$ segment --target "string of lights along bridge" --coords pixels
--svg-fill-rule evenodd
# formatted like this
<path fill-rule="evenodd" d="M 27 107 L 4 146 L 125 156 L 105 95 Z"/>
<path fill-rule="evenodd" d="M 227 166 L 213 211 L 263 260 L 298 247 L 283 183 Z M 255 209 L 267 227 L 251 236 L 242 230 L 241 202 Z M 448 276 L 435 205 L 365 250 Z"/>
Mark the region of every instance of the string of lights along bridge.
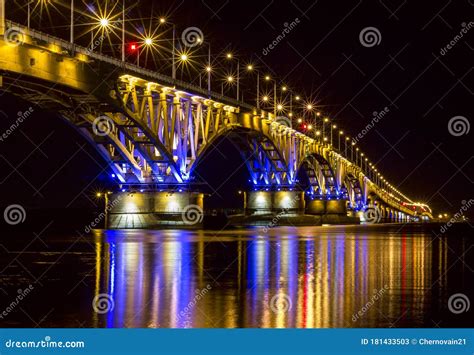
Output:
<path fill-rule="evenodd" d="M 350 223 L 355 221 L 400 222 L 427 220 L 432 218 L 429 206 L 413 201 L 388 182 L 350 135 L 319 108 L 315 100 L 303 96 L 298 90 L 231 51 L 216 52 L 199 27 L 177 25 L 165 16 L 133 18 L 133 6 L 124 1 L 107 2 L 103 5 L 78 5 L 73 2 L 30 1 L 22 8 L 10 1 L 0 0 L 0 13 L 2 90 L 9 91 L 58 114 L 73 125 L 97 150 L 109 164 L 112 178 L 120 188 L 106 194 L 108 228 L 151 227 L 162 224 L 190 224 L 180 216 L 183 210 L 194 208 L 201 213 L 204 209 L 204 197 L 194 170 L 207 149 L 225 135 L 238 146 L 249 173 L 251 186 L 244 194 L 244 213 L 239 220 L 242 224 L 252 218 L 262 220 L 282 211 L 295 223 Z M 46 26 L 47 19 L 67 9 L 70 17 L 62 23 Z M 69 41 L 56 36 L 56 32 L 65 33 L 66 26 L 69 31 Z M 203 219 L 198 219 L 193 225 L 199 227 Z"/>

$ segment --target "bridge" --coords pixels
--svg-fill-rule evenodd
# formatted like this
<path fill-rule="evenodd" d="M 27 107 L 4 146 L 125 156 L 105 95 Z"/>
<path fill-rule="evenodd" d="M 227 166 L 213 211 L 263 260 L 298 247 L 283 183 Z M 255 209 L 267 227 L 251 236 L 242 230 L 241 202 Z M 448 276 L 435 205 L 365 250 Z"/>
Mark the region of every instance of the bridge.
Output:
<path fill-rule="evenodd" d="M 375 173 L 360 161 L 356 162 L 323 140 L 313 138 L 292 128 L 291 119 L 279 116 L 245 103 L 144 68 L 96 52 L 5 19 L 4 1 L 0 1 L 0 58 L 1 90 L 13 93 L 48 110 L 58 113 L 96 149 L 110 166 L 111 178 L 116 180 L 118 188 L 107 195 L 107 227 L 112 228 L 137 228 L 154 227 L 165 222 L 187 225 L 189 221 L 180 218 L 183 212 L 203 214 L 205 200 L 193 170 L 212 144 L 225 135 L 239 147 L 250 177 L 252 188 L 244 192 L 245 213 L 249 216 L 265 216 L 278 214 L 320 216 L 320 222 L 327 220 L 342 224 L 349 221 L 388 222 L 404 222 L 431 218 L 429 207 L 415 203 L 385 181 L 378 179 Z M 203 220 L 199 217 L 190 224 L 200 226 Z"/>

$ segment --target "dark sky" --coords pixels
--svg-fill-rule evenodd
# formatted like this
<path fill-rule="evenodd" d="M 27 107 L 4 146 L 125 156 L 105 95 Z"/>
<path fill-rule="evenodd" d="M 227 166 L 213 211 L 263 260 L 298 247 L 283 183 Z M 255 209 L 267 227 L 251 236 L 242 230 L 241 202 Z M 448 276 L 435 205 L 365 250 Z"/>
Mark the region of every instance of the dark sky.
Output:
<path fill-rule="evenodd" d="M 474 7 L 472 0 L 436 2 L 424 1 L 295 1 L 252 1 L 225 0 L 142 1 L 129 13 L 128 18 L 156 16 L 165 15 L 176 24 L 178 37 L 186 27 L 199 27 L 215 54 L 229 48 L 244 62 L 253 61 L 261 71 L 270 73 L 301 95 L 316 100 L 318 107 L 351 136 L 357 135 L 371 120 L 374 113 L 388 107 L 389 111 L 358 143 L 361 148 L 389 181 L 412 199 L 429 203 L 437 213 L 445 211 L 458 212 L 463 201 L 473 198 L 474 165 L 472 159 L 472 131 L 457 137 L 450 133 L 448 123 L 455 116 L 464 116 L 469 126 L 472 120 L 473 84 L 473 23 L 469 24 Z M 43 114 L 23 126 L 28 138 L 18 131 L 8 144 L 0 143 L 1 155 L 21 163 L 30 152 L 33 156 L 0 185 L 7 197 L 12 187 L 20 186 L 31 195 L 34 190 L 17 173 L 26 174 L 36 188 L 45 184 L 46 176 L 66 162 L 67 152 L 76 152 L 81 137 L 70 139 L 72 130 L 57 120 Z M 47 189 L 71 183 L 89 190 L 104 183 L 100 180 L 89 183 L 102 169 L 90 157 L 93 152 L 85 148 L 43 188 Z M 41 22 L 42 29 L 67 38 L 67 33 L 62 26 L 65 11 L 52 12 L 54 23 L 47 20 Z M 358 35 L 367 27 L 374 27 L 380 34 L 380 43 L 370 47 L 362 45 Z M 297 19 L 299 23 L 268 53 L 263 53 L 288 24 Z M 0 109 L 10 113 L 18 110 L 6 95 L 0 98 Z M 24 11 L 7 7 L 7 15 L 19 22 L 25 22 Z M 52 131 L 56 132 L 46 142 L 48 159 L 29 140 L 39 144 Z M 41 201 L 61 200 L 59 188 L 57 194 L 51 193 Z M 1 161 L 2 175 L 8 175 L 11 165 Z M 450 50 L 440 51 L 458 36 Z M 33 26 L 39 26 L 38 18 L 33 15 Z M 147 19 L 135 27 L 149 26 Z M 169 72 L 169 68 L 160 64 L 160 71 Z M 51 162 L 55 154 L 59 154 L 61 159 Z M 155 65 L 150 61 L 146 64 L 151 68 Z M 463 27 L 466 33 L 458 37 Z M 248 81 L 246 90 L 253 88 Z"/>

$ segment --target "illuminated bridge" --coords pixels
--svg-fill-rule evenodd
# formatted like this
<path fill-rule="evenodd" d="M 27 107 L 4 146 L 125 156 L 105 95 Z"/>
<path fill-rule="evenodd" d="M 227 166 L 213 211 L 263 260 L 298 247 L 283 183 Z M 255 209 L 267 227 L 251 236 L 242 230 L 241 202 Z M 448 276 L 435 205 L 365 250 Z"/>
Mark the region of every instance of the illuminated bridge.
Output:
<path fill-rule="evenodd" d="M 107 196 L 107 223 L 109 228 L 130 228 L 153 227 L 171 214 L 180 214 L 190 205 L 202 210 L 205 202 L 203 193 L 196 188 L 198 182 L 193 172 L 200 159 L 213 142 L 225 135 L 238 145 L 246 163 L 253 188 L 245 192 L 245 210 L 247 215 L 269 215 L 282 212 L 295 215 L 332 216 L 335 223 L 351 217 L 380 222 L 403 222 L 430 218 L 429 207 L 416 204 L 386 182 L 376 178 L 362 162 L 355 163 L 328 144 L 303 134 L 285 124 L 289 120 L 244 103 L 111 57 L 99 54 L 68 42 L 5 20 L 1 8 L 0 39 L 0 56 L 1 90 L 11 92 L 47 110 L 57 112 L 89 141 L 109 164 L 112 178 L 117 180 L 118 189 Z"/>

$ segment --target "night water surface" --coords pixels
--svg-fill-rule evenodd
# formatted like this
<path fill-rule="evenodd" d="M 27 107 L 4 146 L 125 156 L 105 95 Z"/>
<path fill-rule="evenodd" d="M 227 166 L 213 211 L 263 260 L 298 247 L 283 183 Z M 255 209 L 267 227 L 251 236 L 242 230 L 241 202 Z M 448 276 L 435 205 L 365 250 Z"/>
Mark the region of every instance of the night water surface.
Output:
<path fill-rule="evenodd" d="M 276 227 L 264 234 L 261 228 L 220 231 L 185 231 L 175 230 L 153 231 L 134 230 L 122 231 L 95 231 L 94 235 L 85 236 L 78 233 L 4 238 L 1 250 L 1 309 L 6 309 L 19 292 L 31 286 L 32 290 L 0 321 L 2 327 L 216 327 L 220 328 L 253 327 L 452 327 L 473 326 L 472 310 L 456 315 L 448 310 L 448 299 L 452 294 L 460 292 L 472 298 L 473 269 L 468 262 L 473 256 L 472 228 L 458 228 L 460 232 L 435 236 L 440 227 L 388 225 L 301 227 Z"/>

